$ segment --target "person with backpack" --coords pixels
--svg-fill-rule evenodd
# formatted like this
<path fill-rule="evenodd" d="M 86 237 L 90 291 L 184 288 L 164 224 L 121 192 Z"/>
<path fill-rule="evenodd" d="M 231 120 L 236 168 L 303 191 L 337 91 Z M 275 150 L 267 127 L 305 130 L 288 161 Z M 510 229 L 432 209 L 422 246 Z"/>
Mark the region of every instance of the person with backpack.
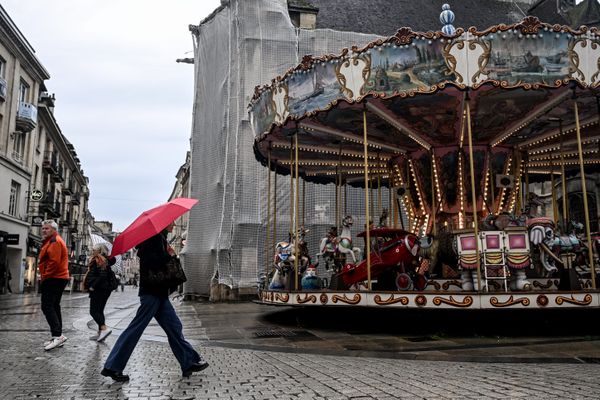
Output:
<path fill-rule="evenodd" d="M 90 303 L 90 314 L 98 326 L 98 333 L 89 339 L 99 342 L 103 341 L 112 333 L 112 329 L 108 327 L 105 323 L 104 309 L 112 291 L 118 287 L 118 281 L 111 267 L 115 263 L 116 259 L 108 256 L 109 254 L 108 248 L 103 244 L 97 244 L 93 246 L 91 259 L 88 265 L 88 272 L 85 279 L 85 285 L 89 291 Z"/>

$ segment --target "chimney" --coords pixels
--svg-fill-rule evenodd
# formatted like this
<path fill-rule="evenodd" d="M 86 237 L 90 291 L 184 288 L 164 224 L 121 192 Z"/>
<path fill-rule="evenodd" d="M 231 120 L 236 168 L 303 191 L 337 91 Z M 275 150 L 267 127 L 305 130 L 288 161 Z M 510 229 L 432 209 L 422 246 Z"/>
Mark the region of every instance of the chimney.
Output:
<path fill-rule="evenodd" d="M 288 9 L 291 21 L 296 28 L 307 29 L 315 29 L 317 16 L 319 9 L 313 5 L 309 1 L 303 0 L 288 0 Z"/>

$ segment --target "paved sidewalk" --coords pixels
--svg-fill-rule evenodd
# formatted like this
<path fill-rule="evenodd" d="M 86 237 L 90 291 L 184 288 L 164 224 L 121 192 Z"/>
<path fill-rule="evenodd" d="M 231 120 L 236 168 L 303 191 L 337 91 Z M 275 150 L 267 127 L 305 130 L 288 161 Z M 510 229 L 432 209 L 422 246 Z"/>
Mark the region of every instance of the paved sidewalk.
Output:
<path fill-rule="evenodd" d="M 252 304 L 229 304 L 175 303 L 185 327 L 184 332 L 211 364 L 208 369 L 189 378 L 183 378 L 161 330 L 155 325 L 149 327 L 126 369 L 132 379 L 129 383 L 117 384 L 98 374 L 116 338 L 114 334 L 102 345 L 87 339 L 90 333 L 87 295 L 67 293 L 63 299 L 63 319 L 68 340 L 64 347 L 45 353 L 41 345 L 48 336 L 47 326 L 39 307 L 39 297 L 34 295 L 0 296 L 0 399 L 354 399 L 509 399 L 513 398 L 570 399 L 596 399 L 600 397 L 600 365 L 587 363 L 499 363 L 490 355 L 488 362 L 436 361 L 423 360 L 424 354 L 439 357 L 482 352 L 481 345 L 467 339 L 444 338 L 445 346 L 454 349 L 440 350 L 440 341 L 411 341 L 404 337 L 394 339 L 393 335 L 342 331 L 337 332 L 319 327 L 306 327 L 300 316 L 295 324 L 287 319 L 292 315 L 298 316 L 296 311 L 275 310 Z M 112 295 L 107 306 L 108 322 L 119 330 L 126 326 L 135 310 L 137 302 L 134 290 L 129 288 L 124 293 L 118 292 Z M 382 349 L 387 341 L 394 345 L 404 339 L 406 344 L 390 353 L 411 354 L 418 348 L 416 360 L 381 357 L 360 357 L 362 350 L 353 350 L 350 344 L 375 343 Z M 577 349 L 598 342 L 583 338 L 564 354 L 571 358 Z M 558 345 L 549 344 L 549 351 L 554 352 Z M 487 351 L 494 354 L 499 348 L 488 347 Z M 457 348 L 456 340 L 469 348 Z M 541 349 L 538 354 L 551 354 Z"/>

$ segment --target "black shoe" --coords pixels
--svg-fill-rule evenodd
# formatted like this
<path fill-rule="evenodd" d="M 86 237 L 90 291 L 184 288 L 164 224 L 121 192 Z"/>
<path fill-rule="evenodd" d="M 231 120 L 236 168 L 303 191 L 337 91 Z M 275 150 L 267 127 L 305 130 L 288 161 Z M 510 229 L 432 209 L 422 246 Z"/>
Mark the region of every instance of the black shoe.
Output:
<path fill-rule="evenodd" d="M 106 377 L 110 377 L 115 381 L 120 382 L 124 382 L 129 381 L 129 376 L 127 375 L 122 374 L 122 372 L 118 372 L 105 368 L 104 367 L 100 374 Z"/>
<path fill-rule="evenodd" d="M 209 363 L 205 361 L 201 361 L 191 365 L 191 366 L 182 373 L 183 377 L 189 377 L 191 376 L 193 372 L 199 372 L 205 369 L 209 366 Z"/>

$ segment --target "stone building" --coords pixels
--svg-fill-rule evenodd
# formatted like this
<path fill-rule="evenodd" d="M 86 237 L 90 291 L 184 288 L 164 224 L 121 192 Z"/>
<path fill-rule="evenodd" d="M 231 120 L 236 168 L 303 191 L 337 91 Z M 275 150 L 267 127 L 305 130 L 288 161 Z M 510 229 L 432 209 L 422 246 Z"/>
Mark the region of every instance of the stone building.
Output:
<path fill-rule="evenodd" d="M 33 48 L 4 9 L 0 5 L 0 239 L 0 294 L 7 288 L 6 277 L 10 274 L 12 292 L 34 289 L 37 281 L 37 259 L 41 243 L 40 224 L 45 219 L 55 219 L 59 225 L 59 232 L 69 247 L 71 273 L 77 278 L 84 268 L 86 255 L 90 247 L 87 225 L 89 221 L 88 201 L 89 197 L 88 182 L 74 147 L 62 133 L 53 113 L 56 99 L 46 91 L 45 81 L 51 77 L 37 57 Z"/>

